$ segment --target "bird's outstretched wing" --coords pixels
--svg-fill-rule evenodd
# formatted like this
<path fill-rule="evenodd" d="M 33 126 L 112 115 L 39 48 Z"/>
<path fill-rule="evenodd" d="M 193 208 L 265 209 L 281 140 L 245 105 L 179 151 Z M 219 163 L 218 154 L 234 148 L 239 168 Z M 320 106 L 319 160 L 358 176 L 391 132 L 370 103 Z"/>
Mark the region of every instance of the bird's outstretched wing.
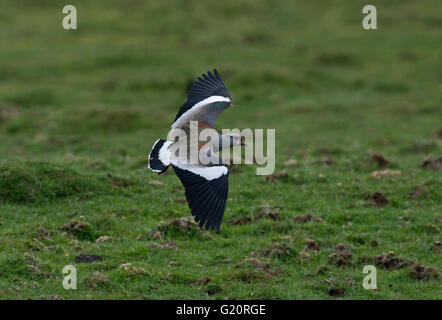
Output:
<path fill-rule="evenodd" d="M 215 229 L 219 230 L 225 210 L 228 193 L 228 171 L 227 167 L 223 165 L 219 166 L 209 166 L 182 164 L 172 164 L 177 175 L 185 188 L 185 193 L 188 204 L 192 214 L 201 227 L 205 226 L 206 229 Z"/>
<path fill-rule="evenodd" d="M 198 78 L 192 85 L 187 97 L 187 101 L 183 104 L 178 113 L 172 126 L 172 128 L 178 128 L 193 120 L 206 122 L 213 127 L 216 117 L 224 110 L 217 108 L 208 108 L 209 105 L 218 102 L 231 102 L 231 97 L 227 88 L 216 69 L 214 69 L 213 73 L 209 71 Z"/>

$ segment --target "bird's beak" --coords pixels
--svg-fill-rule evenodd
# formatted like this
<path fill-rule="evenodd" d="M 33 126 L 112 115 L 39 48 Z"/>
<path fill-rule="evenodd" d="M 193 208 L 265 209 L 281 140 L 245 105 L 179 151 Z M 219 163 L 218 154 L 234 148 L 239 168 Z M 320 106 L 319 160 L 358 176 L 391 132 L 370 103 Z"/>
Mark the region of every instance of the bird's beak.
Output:
<path fill-rule="evenodd" d="M 233 107 L 235 105 L 231 103 L 230 103 L 229 107 Z"/>

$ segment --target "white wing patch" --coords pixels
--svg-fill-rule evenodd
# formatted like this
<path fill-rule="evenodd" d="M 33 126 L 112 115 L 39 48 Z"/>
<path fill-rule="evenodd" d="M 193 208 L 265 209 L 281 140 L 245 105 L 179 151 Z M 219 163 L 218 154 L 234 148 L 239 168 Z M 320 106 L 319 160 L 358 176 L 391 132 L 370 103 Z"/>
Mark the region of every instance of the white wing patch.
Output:
<path fill-rule="evenodd" d="M 215 95 L 205 99 L 197 103 L 190 109 L 185 112 L 172 124 L 171 128 L 173 129 L 181 126 L 187 123 L 193 116 L 193 115 L 197 114 L 200 109 L 204 106 L 215 102 L 231 102 L 231 101 L 228 97 L 218 96 Z"/>
<path fill-rule="evenodd" d="M 216 166 L 208 167 L 201 165 L 194 165 L 178 163 L 173 163 L 173 165 L 183 170 L 186 170 L 200 176 L 209 181 L 220 177 L 227 174 L 228 170 L 226 166 Z"/>

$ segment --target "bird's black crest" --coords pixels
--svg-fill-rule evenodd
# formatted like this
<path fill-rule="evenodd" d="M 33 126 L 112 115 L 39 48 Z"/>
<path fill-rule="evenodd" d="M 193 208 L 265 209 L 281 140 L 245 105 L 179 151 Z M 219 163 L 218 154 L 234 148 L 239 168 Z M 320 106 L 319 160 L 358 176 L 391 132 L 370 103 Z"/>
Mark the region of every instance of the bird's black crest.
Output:
<path fill-rule="evenodd" d="M 230 94 L 226 86 L 222 80 L 217 70 L 214 68 L 213 73 L 208 70 L 207 74 L 203 74 L 194 81 L 192 85 L 188 94 L 187 100 L 180 109 L 175 119 L 175 121 L 184 113 L 188 110 L 192 108 L 195 104 L 211 96 L 216 95 L 227 97 L 231 98 Z"/>
<path fill-rule="evenodd" d="M 228 174 L 223 175 L 216 179 L 208 180 L 198 175 L 186 170 L 184 170 L 172 165 L 173 168 L 185 188 L 185 193 L 188 204 L 192 214 L 201 227 L 205 226 L 206 229 L 215 229 L 219 230 L 225 210 L 228 193 Z"/>

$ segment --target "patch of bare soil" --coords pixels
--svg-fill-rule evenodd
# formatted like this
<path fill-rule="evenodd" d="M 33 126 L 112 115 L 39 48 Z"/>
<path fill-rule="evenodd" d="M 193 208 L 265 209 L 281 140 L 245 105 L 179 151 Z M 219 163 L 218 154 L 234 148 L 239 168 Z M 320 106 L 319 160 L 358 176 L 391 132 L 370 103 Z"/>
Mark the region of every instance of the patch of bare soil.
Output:
<path fill-rule="evenodd" d="M 390 161 L 388 161 L 384 155 L 380 153 L 376 153 L 372 154 L 372 159 L 377 163 L 378 167 L 382 168 L 386 167 L 390 165 Z"/>
<path fill-rule="evenodd" d="M 37 234 L 34 237 L 34 239 L 42 240 L 44 239 L 48 239 L 50 237 L 51 233 L 51 232 L 45 229 L 40 229 L 42 230 L 39 230 Z"/>
<path fill-rule="evenodd" d="M 345 288 L 339 287 L 341 288 L 329 287 L 327 291 L 329 295 L 335 297 L 339 297 L 343 296 L 345 292 Z"/>
<path fill-rule="evenodd" d="M 85 222 L 81 222 L 76 220 L 72 220 L 68 223 L 63 225 L 62 227 L 62 231 L 73 232 L 75 233 L 76 231 L 83 230 L 87 227 L 87 224 Z"/>
<path fill-rule="evenodd" d="M 406 260 L 405 258 L 395 256 L 395 252 L 391 251 L 386 253 L 382 253 L 379 255 L 374 257 L 373 260 L 375 264 L 376 265 L 383 268 L 390 270 L 399 269 L 409 266 L 415 263 L 415 261 Z"/>
<path fill-rule="evenodd" d="M 151 247 L 155 249 L 171 249 L 175 250 L 178 249 L 178 244 L 176 242 L 170 241 L 171 242 L 156 243 L 152 243 Z"/>
<path fill-rule="evenodd" d="M 258 218 L 269 218 L 273 220 L 277 220 L 281 217 L 279 217 L 280 209 L 283 207 L 279 206 L 271 206 L 267 204 L 265 204 L 260 206 L 260 210 L 255 217 Z"/>
<path fill-rule="evenodd" d="M 252 222 L 252 218 L 249 216 L 241 216 L 243 217 L 239 217 L 230 219 L 230 224 L 235 225 L 241 225 L 248 224 Z"/>
<path fill-rule="evenodd" d="M 108 236 L 104 235 L 105 236 L 100 236 L 100 237 L 96 239 L 96 242 L 102 243 L 103 242 L 110 241 L 112 238 Z"/>
<path fill-rule="evenodd" d="M 426 157 L 421 163 L 421 167 L 424 168 L 434 169 L 438 169 L 441 167 L 442 163 L 442 157 L 439 157 L 435 159 L 433 159 L 429 157 Z"/>
<path fill-rule="evenodd" d="M 247 258 L 239 265 L 249 265 L 259 271 L 263 271 L 271 275 L 275 276 L 281 272 L 280 270 L 272 270 L 270 265 L 271 264 L 267 262 L 256 258 Z"/>
<path fill-rule="evenodd" d="M 280 180 L 287 181 L 289 177 L 288 171 L 284 170 L 265 176 L 262 180 L 262 182 L 269 182 L 278 181 Z"/>
<path fill-rule="evenodd" d="M 339 243 L 339 244 L 335 246 L 335 253 L 331 254 L 329 257 L 339 266 L 347 265 L 351 265 L 352 263 L 352 253 L 348 250 L 347 246 L 342 243 Z"/>
<path fill-rule="evenodd" d="M 311 214 L 305 214 L 307 215 L 299 216 L 295 217 L 294 219 L 295 223 L 306 223 L 311 221 L 318 222 L 323 222 L 324 220 L 322 217 L 313 215 Z"/>
<path fill-rule="evenodd" d="M 370 196 L 370 198 L 373 204 L 374 205 L 378 207 L 384 206 L 388 204 L 389 202 L 389 200 L 380 192 L 376 192 Z"/>
<path fill-rule="evenodd" d="M 135 274 L 136 275 L 141 274 L 145 274 L 147 273 L 145 269 L 141 267 L 136 267 L 131 265 L 133 264 L 130 263 L 123 263 L 125 264 L 121 264 L 120 267 L 127 272 L 131 274 Z"/>
<path fill-rule="evenodd" d="M 289 245 L 280 243 L 274 243 L 271 247 L 263 251 L 262 255 L 266 257 L 276 256 L 279 258 L 292 255 L 293 250 L 292 249 Z"/>
<path fill-rule="evenodd" d="M 383 177 L 388 177 L 399 176 L 401 175 L 401 171 L 399 170 L 390 170 L 386 169 L 388 170 L 383 170 L 375 171 L 371 173 L 371 176 L 376 179 L 380 179 Z"/>
<path fill-rule="evenodd" d="M 438 269 L 434 267 L 430 266 L 426 266 L 419 264 L 420 265 L 415 265 L 410 269 L 410 273 L 409 274 L 412 279 L 419 280 L 427 281 L 431 279 L 432 278 L 439 279 L 440 277 L 440 273 Z"/>
<path fill-rule="evenodd" d="M 184 233 L 188 233 L 192 231 L 192 229 L 198 229 L 198 225 L 194 220 L 193 218 L 189 217 L 185 217 L 181 218 L 173 219 L 171 222 L 164 224 L 158 226 L 158 230 L 163 231 L 165 231 L 171 228 L 175 229 Z"/>
<path fill-rule="evenodd" d="M 310 239 L 307 239 L 305 245 L 305 249 L 307 250 L 314 251 L 318 251 L 320 250 L 319 247 L 315 241 Z"/>
<path fill-rule="evenodd" d="M 207 277 L 200 278 L 202 279 L 190 280 L 189 283 L 191 284 L 198 285 L 196 286 L 206 285 L 212 281 L 212 279 L 206 276 Z"/>
<path fill-rule="evenodd" d="M 93 273 L 91 278 L 87 284 L 88 286 L 93 287 L 94 287 L 100 284 L 103 284 L 109 281 L 109 276 L 108 276 L 97 271 Z"/>

